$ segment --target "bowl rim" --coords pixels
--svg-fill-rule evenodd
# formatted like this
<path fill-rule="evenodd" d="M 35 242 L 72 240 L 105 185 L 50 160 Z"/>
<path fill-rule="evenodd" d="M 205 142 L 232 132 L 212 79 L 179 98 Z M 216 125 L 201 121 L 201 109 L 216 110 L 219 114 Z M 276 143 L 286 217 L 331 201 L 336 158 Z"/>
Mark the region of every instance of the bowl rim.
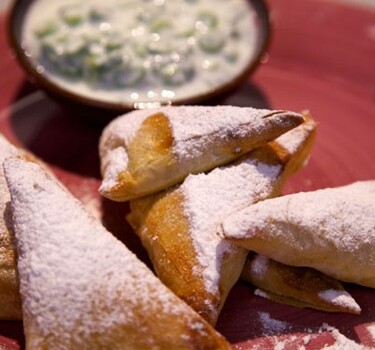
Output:
<path fill-rule="evenodd" d="M 29 80 L 48 94 L 56 98 L 86 106 L 114 112 L 125 112 L 137 109 L 137 103 L 116 102 L 106 101 L 81 95 L 59 85 L 46 77 L 46 75 L 38 73 L 35 66 L 30 58 L 26 55 L 23 47 L 21 38 L 22 34 L 22 23 L 26 15 L 28 9 L 35 0 L 13 0 L 8 10 L 6 24 L 6 32 L 8 41 L 17 61 L 26 73 Z M 255 52 L 252 58 L 241 72 L 230 81 L 208 90 L 204 93 L 183 98 L 171 99 L 170 104 L 175 105 L 183 105 L 203 103 L 230 92 L 246 81 L 251 74 L 260 64 L 270 45 L 272 34 L 272 25 L 266 0 L 243 0 L 248 2 L 256 14 L 256 20 L 260 29 Z M 169 101 L 149 101 L 152 105 L 164 104 Z M 147 105 L 148 101 L 139 101 L 146 103 Z M 18 26 L 19 21 L 21 21 L 21 25 Z"/>

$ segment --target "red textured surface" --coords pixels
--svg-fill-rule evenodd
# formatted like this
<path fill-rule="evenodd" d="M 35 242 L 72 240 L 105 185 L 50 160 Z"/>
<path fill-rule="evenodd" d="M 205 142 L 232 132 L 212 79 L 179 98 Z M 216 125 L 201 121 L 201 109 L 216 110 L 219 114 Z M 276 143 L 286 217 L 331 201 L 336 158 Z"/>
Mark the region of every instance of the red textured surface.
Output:
<path fill-rule="evenodd" d="M 375 64 L 375 12 L 327 1 L 313 0 L 270 0 L 269 4 L 274 24 L 274 35 L 268 58 L 247 83 L 223 103 L 295 110 L 309 109 L 320 125 L 318 136 L 309 164 L 303 171 L 291 179 L 285 189 L 285 193 L 335 186 L 363 179 L 375 178 Z M 27 148 L 50 164 L 65 184 L 78 196 L 101 210 L 104 223 L 112 231 L 143 259 L 147 261 L 139 242 L 122 220 L 128 207 L 100 199 L 96 192 L 99 181 L 97 143 L 101 129 L 74 118 L 25 81 L 23 74 L 11 57 L 4 35 L 4 18 L 0 22 L 0 131 L 13 140 Z M 346 336 L 358 342 L 375 347 L 375 341 L 366 327 L 375 324 L 375 291 L 366 288 L 350 285 L 346 287 L 361 306 L 363 311 L 361 316 L 328 313 L 279 305 L 253 295 L 253 288 L 238 283 L 232 291 L 220 317 L 217 327 L 239 349 L 273 349 L 277 339 L 284 342 L 286 349 L 296 349 L 303 345 L 307 349 L 318 349 L 334 341 L 329 334 L 317 332 L 323 323 L 336 327 Z M 0 322 L 0 348 L 10 350 L 23 349 L 22 323 L 18 322 Z M 273 319 L 288 323 L 286 328 L 278 334 L 271 334 L 261 321 L 260 314 L 265 312 Z M 308 332 L 312 332 L 309 343 L 305 337 Z"/>

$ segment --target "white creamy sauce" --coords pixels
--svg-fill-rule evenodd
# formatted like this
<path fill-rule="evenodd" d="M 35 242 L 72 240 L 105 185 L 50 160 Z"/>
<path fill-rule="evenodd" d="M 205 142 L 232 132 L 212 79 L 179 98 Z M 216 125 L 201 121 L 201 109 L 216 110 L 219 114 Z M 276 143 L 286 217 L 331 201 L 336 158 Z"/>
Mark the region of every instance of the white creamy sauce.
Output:
<path fill-rule="evenodd" d="M 246 0 L 38 0 L 33 3 L 27 16 L 23 30 L 23 45 L 41 74 L 46 74 L 50 80 L 63 87 L 86 97 L 97 98 L 110 102 L 139 103 L 153 101 L 167 101 L 199 95 L 230 81 L 244 70 L 254 53 L 256 42 L 256 32 L 255 15 Z"/>

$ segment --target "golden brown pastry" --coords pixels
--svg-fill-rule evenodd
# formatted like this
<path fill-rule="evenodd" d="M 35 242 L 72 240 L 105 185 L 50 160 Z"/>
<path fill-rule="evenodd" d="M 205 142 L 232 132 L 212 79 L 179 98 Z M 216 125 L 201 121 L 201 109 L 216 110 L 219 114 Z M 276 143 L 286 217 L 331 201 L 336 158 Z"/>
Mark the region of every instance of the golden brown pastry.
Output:
<path fill-rule="evenodd" d="M 11 197 L 11 204 L 18 255 L 18 267 L 26 343 L 26 350 L 44 349 L 63 350 L 144 349 L 231 349 L 230 344 L 204 320 L 163 285 L 144 264 L 87 212 L 77 200 L 36 164 L 19 159 L 7 159 L 4 164 L 5 174 Z"/>
<path fill-rule="evenodd" d="M 131 201 L 130 205 L 131 209 L 128 219 L 147 250 L 158 276 L 167 286 L 211 323 L 216 324 L 219 313 L 232 286 L 238 279 L 247 255 L 247 251 L 218 237 L 216 233 L 217 226 L 224 217 L 252 203 L 277 195 L 284 180 L 297 165 L 303 161 L 301 153 L 307 155 L 304 146 L 310 147 L 315 132 L 316 124 L 310 119 L 303 124 L 290 132 L 291 134 L 262 147 L 233 164 L 214 169 L 207 174 L 189 175 L 181 185 L 166 192 Z"/>
<path fill-rule="evenodd" d="M 259 288 L 255 290 L 255 294 L 259 295 L 279 303 L 305 308 L 306 307 L 332 312 L 344 312 L 358 314 L 362 311 L 359 306 L 352 297 L 344 288 L 340 282 L 313 269 L 304 267 L 293 267 L 282 264 L 263 255 L 251 252 L 247 258 L 244 268 L 241 274 L 241 279 Z"/>
<path fill-rule="evenodd" d="M 102 135 L 100 142 L 100 153 L 103 181 L 100 190 L 102 195 L 116 201 L 125 201 L 157 192 L 182 181 L 188 174 L 206 171 L 230 162 L 253 149 L 277 137 L 302 123 L 303 119 L 301 115 L 293 112 L 264 110 L 227 106 L 210 107 L 196 106 L 178 106 L 134 111 L 116 119 L 107 126 Z"/>
<path fill-rule="evenodd" d="M 2 164 L 7 157 L 21 155 L 18 149 L 12 145 L 0 134 L 0 319 L 22 319 L 21 301 L 19 295 L 18 279 L 16 269 L 16 253 L 13 240 L 13 236 L 11 232 L 12 228 L 11 218 L 9 205 L 10 197 L 4 176 Z"/>
<path fill-rule="evenodd" d="M 274 148 L 277 152 L 278 156 L 282 158 L 287 167 L 284 172 L 284 177 L 288 177 L 302 169 L 309 160 L 316 136 L 318 128 L 318 125 L 312 117 L 309 111 L 302 112 L 304 123 L 299 127 L 297 127 L 278 137 L 276 140 L 269 142 L 268 147 Z M 262 152 L 260 148 L 260 153 Z"/>
<path fill-rule="evenodd" d="M 288 265 L 312 267 L 339 280 L 351 282 L 370 287 L 375 287 L 375 222 L 374 218 L 375 210 L 375 180 L 369 180 L 335 188 L 330 188 L 311 192 L 299 193 L 264 201 L 248 207 L 226 218 L 221 225 L 220 234 L 231 242 L 265 255 L 275 260 Z"/>

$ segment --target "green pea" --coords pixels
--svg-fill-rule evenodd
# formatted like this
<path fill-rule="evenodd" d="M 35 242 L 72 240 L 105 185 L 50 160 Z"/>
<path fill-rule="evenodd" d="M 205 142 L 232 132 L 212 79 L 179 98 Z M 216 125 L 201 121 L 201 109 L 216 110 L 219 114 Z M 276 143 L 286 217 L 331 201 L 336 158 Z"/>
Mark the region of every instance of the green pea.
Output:
<path fill-rule="evenodd" d="M 212 31 L 214 32 L 208 32 L 208 33 L 201 36 L 198 40 L 199 47 L 204 51 L 208 53 L 216 53 L 220 51 L 221 51 L 225 44 L 225 40 L 224 35 L 216 31 Z"/>
<path fill-rule="evenodd" d="M 105 38 L 104 43 L 105 41 L 105 47 L 107 51 L 112 51 L 120 49 L 124 44 L 124 39 L 119 35 L 109 35 L 109 36 Z"/>
<path fill-rule="evenodd" d="M 46 23 L 37 29 L 35 31 L 35 35 L 40 39 L 42 39 L 48 36 L 57 32 L 58 26 L 56 22 L 48 22 Z"/>
<path fill-rule="evenodd" d="M 224 56 L 227 62 L 233 63 L 237 62 L 238 58 L 239 58 L 239 54 L 238 50 L 237 50 L 233 48 L 228 48 L 230 49 L 225 49 L 224 54 Z"/>
<path fill-rule="evenodd" d="M 64 74 L 70 77 L 79 77 L 83 75 L 83 65 L 84 57 L 78 54 L 74 53 L 67 53 L 69 54 L 64 54 L 63 58 L 59 63 L 59 70 Z"/>
<path fill-rule="evenodd" d="M 95 8 L 91 8 L 89 12 L 89 19 L 94 22 L 98 22 L 103 21 L 106 17 L 106 16 L 105 12 L 101 9 Z"/>
<path fill-rule="evenodd" d="M 160 71 L 160 75 L 164 83 L 171 86 L 179 86 L 185 83 L 190 80 L 194 75 L 194 67 L 191 65 L 186 63 L 182 63 L 170 62 L 163 66 Z"/>
<path fill-rule="evenodd" d="M 85 81 L 86 81 L 90 84 L 96 83 L 99 79 L 100 81 L 100 77 L 105 71 L 105 57 L 101 57 L 93 55 L 86 57 L 84 64 L 84 71 L 83 73 Z"/>
<path fill-rule="evenodd" d="M 195 27 L 192 27 L 188 28 L 180 29 L 182 28 L 176 28 L 176 32 L 175 36 L 178 38 L 186 38 L 193 37 L 195 35 L 196 29 Z"/>
<path fill-rule="evenodd" d="M 85 42 L 82 38 L 70 38 L 63 40 L 59 45 L 53 44 L 56 46 L 57 54 L 57 59 L 54 63 L 57 70 L 62 74 L 68 77 L 72 78 L 81 77 L 83 73 L 83 68 L 85 59 L 88 53 L 88 48 Z"/>
<path fill-rule="evenodd" d="M 78 7 L 75 7 L 71 6 L 69 7 L 65 7 L 61 9 L 60 14 L 63 21 L 70 26 L 75 26 L 79 25 L 82 21 L 83 17 Z"/>
<path fill-rule="evenodd" d="M 218 24 L 218 17 L 213 13 L 208 11 L 204 11 L 198 14 L 198 16 L 197 21 L 201 22 L 206 26 L 209 28 L 216 28 Z"/>
<path fill-rule="evenodd" d="M 131 44 L 133 50 L 136 55 L 137 56 L 141 58 L 145 58 L 146 57 L 148 52 L 147 48 L 143 45 L 137 42 L 135 42 Z"/>
<path fill-rule="evenodd" d="M 213 71 L 217 71 L 220 67 L 220 65 L 218 61 L 216 60 L 205 60 L 202 65 L 202 66 L 205 70 L 213 72 Z"/>
<path fill-rule="evenodd" d="M 172 47 L 169 42 L 154 41 L 150 41 L 147 45 L 147 49 L 149 53 L 154 54 L 166 54 L 172 52 Z"/>
<path fill-rule="evenodd" d="M 43 59 L 44 60 L 53 66 L 59 62 L 62 51 L 61 47 L 56 45 L 52 45 L 50 42 L 46 41 L 42 43 L 41 48 L 41 55 Z"/>
<path fill-rule="evenodd" d="M 163 30 L 168 29 L 173 27 L 173 25 L 171 21 L 167 19 L 163 18 L 159 18 L 152 22 L 150 26 L 150 31 L 153 32 L 160 32 Z"/>

